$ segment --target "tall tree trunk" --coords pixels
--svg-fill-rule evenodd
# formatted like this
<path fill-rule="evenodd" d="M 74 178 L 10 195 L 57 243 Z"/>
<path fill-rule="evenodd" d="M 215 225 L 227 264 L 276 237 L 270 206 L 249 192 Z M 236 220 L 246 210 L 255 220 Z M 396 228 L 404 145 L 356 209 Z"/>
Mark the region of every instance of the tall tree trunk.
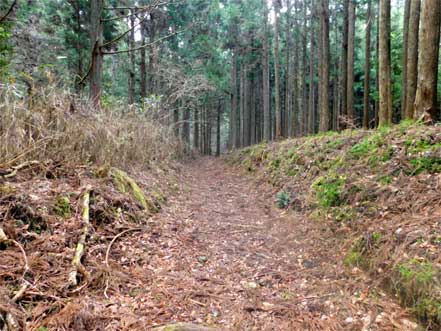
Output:
<path fill-rule="evenodd" d="M 183 116 L 182 136 L 182 140 L 188 145 L 186 146 L 190 146 L 190 117 L 191 115 L 189 105 L 186 103 L 184 103 Z"/>
<path fill-rule="evenodd" d="M 145 47 L 144 47 L 140 49 L 140 94 L 143 99 L 147 97 L 147 81 L 146 60 L 146 51 Z M 146 27 L 145 20 L 141 25 L 140 29 L 141 31 L 141 45 L 144 45 L 146 41 Z"/>
<path fill-rule="evenodd" d="M 406 101 L 407 95 L 406 97 L 407 76 L 407 72 L 408 50 L 408 44 L 409 26 L 410 12 L 411 0 L 405 0 L 404 5 L 403 31 L 403 35 L 402 58 L 402 78 L 401 101 L 401 115 L 403 119 L 405 117 L 406 107 Z"/>
<path fill-rule="evenodd" d="M 304 1 L 302 5 L 303 7 L 303 20 L 302 43 L 301 47 L 302 51 L 302 57 L 301 55 L 302 63 L 302 78 L 301 87 L 302 85 L 301 101 L 302 121 L 301 125 L 302 131 L 301 131 L 303 136 L 307 133 L 308 113 L 308 109 L 307 92 L 308 94 L 307 85 L 308 68 L 307 59 L 307 5 Z"/>
<path fill-rule="evenodd" d="M 267 2 L 266 0 L 262 0 L 262 4 L 264 9 L 264 31 L 263 40 L 262 63 L 262 72 L 263 92 L 262 90 L 263 98 L 263 138 L 266 142 L 271 140 L 271 123 L 270 100 L 269 72 L 269 58 L 268 25 L 268 13 Z"/>
<path fill-rule="evenodd" d="M 367 4 L 366 25 L 365 48 L 365 57 L 364 80 L 364 84 L 363 107 L 363 128 L 368 130 L 369 126 L 370 90 L 370 69 L 371 63 L 370 65 L 371 49 L 371 33 L 372 19 L 371 0 L 367 0 Z"/>
<path fill-rule="evenodd" d="M 239 123 L 240 123 L 239 129 L 240 143 L 240 147 L 244 147 L 245 145 L 245 91 L 245 82 L 246 68 L 245 68 L 243 63 L 242 63 L 240 68 L 240 72 L 239 77 L 240 77 L 239 88 L 239 95 L 240 105 L 239 109 L 240 109 L 239 115 L 240 119 Z"/>
<path fill-rule="evenodd" d="M 253 74 L 250 85 L 250 105 L 249 109 L 250 117 L 250 145 L 252 145 L 256 143 L 256 94 L 256 86 L 255 75 Z"/>
<path fill-rule="evenodd" d="M 342 74 L 341 87 L 341 91 L 342 101 L 341 99 L 342 114 L 343 118 L 348 116 L 348 102 L 347 98 L 348 92 L 348 70 L 347 72 L 348 66 L 348 36 L 349 6 L 349 0 L 343 0 L 344 5 L 343 10 L 343 15 L 342 38 L 342 56 L 341 54 L 342 62 Z M 343 128 L 345 127 L 344 123 L 340 123 Z"/>
<path fill-rule="evenodd" d="M 418 118 L 424 117 L 425 121 L 435 121 L 437 116 L 437 87 L 439 50 L 440 36 L 441 4 L 439 0 L 422 0 L 421 17 L 421 28 L 419 34 L 419 48 L 418 71 L 418 81 L 415 104 L 415 116 Z"/>
<path fill-rule="evenodd" d="M 128 75 L 128 104 L 130 105 L 134 103 L 135 85 L 135 52 L 129 52 L 130 63 Z M 130 32 L 128 35 L 128 49 L 135 49 L 135 18 L 134 11 L 132 8 L 130 11 L 131 15 L 130 16 Z"/>
<path fill-rule="evenodd" d="M 198 150 L 199 146 L 199 108 L 197 107 L 195 107 L 193 113 L 194 118 L 193 121 L 193 142 L 194 150 Z"/>
<path fill-rule="evenodd" d="M 279 28 L 279 15 L 280 7 L 279 0 L 273 0 L 274 8 L 274 64 L 275 84 L 274 88 L 275 98 L 275 119 L 276 123 L 275 134 L 275 138 L 277 139 L 281 138 L 282 134 L 281 110 L 280 99 L 280 76 L 279 53 L 279 38 L 278 34 Z"/>
<path fill-rule="evenodd" d="M 244 135 L 244 145 L 249 147 L 250 143 L 250 88 L 249 69 L 245 67 L 244 78 L 244 130 L 243 128 Z"/>
<path fill-rule="evenodd" d="M 350 124 L 353 125 L 355 120 L 354 101 L 354 65 L 355 29 L 355 7 L 354 0 L 349 0 L 349 5 L 348 10 L 349 14 L 348 19 L 348 49 L 347 72 L 348 77 L 347 80 L 347 118 Z"/>
<path fill-rule="evenodd" d="M 412 0 L 410 9 L 409 20 L 407 50 L 407 67 L 403 67 L 403 71 L 406 71 L 406 83 L 403 87 L 405 90 L 405 106 L 404 117 L 411 120 L 414 116 L 414 106 L 417 86 L 418 72 L 418 39 L 420 15 L 420 0 Z"/>
<path fill-rule="evenodd" d="M 220 156 L 221 142 L 221 122 L 222 106 L 222 102 L 220 99 L 218 102 L 217 112 L 216 129 L 216 156 Z"/>
<path fill-rule="evenodd" d="M 377 4 L 376 9 L 377 7 L 376 16 L 376 27 L 377 25 L 376 34 L 376 48 L 375 46 L 376 54 L 376 60 L 377 58 L 375 69 L 375 90 L 378 95 L 379 95 L 379 84 L 380 86 L 379 79 L 379 24 L 380 21 L 379 16 L 379 2 L 377 2 Z M 379 98 L 375 98 L 374 109 L 374 127 L 377 127 L 379 122 L 378 118 L 379 110 Z"/>
<path fill-rule="evenodd" d="M 71 2 L 74 10 L 75 21 L 76 23 L 75 28 L 76 38 L 75 47 L 78 59 L 77 60 L 77 68 L 76 73 L 77 79 L 81 79 L 83 75 L 83 61 L 82 52 L 81 37 L 82 39 L 81 33 L 82 29 L 81 10 L 80 4 L 78 0 Z M 76 84 L 75 88 L 77 93 L 82 92 L 84 85 L 83 83 L 79 84 Z"/>
<path fill-rule="evenodd" d="M 329 5 L 328 0 L 321 0 L 320 16 L 321 28 L 320 35 L 321 39 L 320 50 L 320 62 L 319 67 L 320 67 L 319 90 L 319 103 L 320 111 L 319 124 L 319 128 L 320 132 L 324 132 L 329 130 L 329 73 L 330 69 L 329 36 Z"/>
<path fill-rule="evenodd" d="M 292 47 L 291 28 L 291 0 L 287 0 L 286 25 L 286 37 L 285 60 L 286 72 L 285 79 L 285 108 L 287 128 L 287 135 L 292 136 L 293 131 L 292 118 L 293 114 L 292 113 L 292 71 L 291 73 L 292 64 L 290 60 L 290 55 Z"/>
<path fill-rule="evenodd" d="M 299 53 L 298 16 L 298 0 L 296 0 L 294 6 L 294 32 L 293 45 L 294 53 L 293 51 L 292 78 L 293 83 L 292 96 L 292 123 L 293 131 L 296 136 L 302 135 L 301 124 L 301 111 L 299 103 L 299 93 L 300 95 L 299 86 Z"/>
<path fill-rule="evenodd" d="M 103 34 L 102 36 L 103 29 L 102 25 L 101 18 L 103 7 L 103 0 L 91 0 L 90 23 L 90 35 L 92 47 L 92 51 L 90 71 L 90 98 L 95 106 L 96 108 L 101 106 L 102 78 L 103 55 L 101 51 L 101 46 L 103 42 Z"/>
<path fill-rule="evenodd" d="M 392 104 L 391 85 L 390 44 L 390 15 L 391 5 L 390 0 L 380 0 L 380 14 L 379 37 L 379 96 L 380 100 L 379 109 L 379 126 L 391 124 L 392 116 Z"/>
<path fill-rule="evenodd" d="M 237 79 L 237 53 L 238 51 L 236 47 L 233 50 L 232 66 L 231 79 L 232 100 L 231 119 L 232 124 L 231 127 L 231 141 L 232 147 L 238 148 L 240 145 L 240 137 L 238 134 L 238 102 Z"/>
<path fill-rule="evenodd" d="M 311 6 L 310 29 L 310 52 L 309 75 L 309 95 L 308 118 L 308 126 L 306 134 L 314 132 L 314 119 L 315 97 L 315 84 L 314 80 L 315 76 L 315 60 L 314 62 L 315 56 L 315 23 L 314 21 L 316 9 L 315 7 L 314 0 L 311 0 Z"/>
<path fill-rule="evenodd" d="M 148 93 L 151 95 L 155 93 L 154 89 L 155 81 L 155 58 L 156 48 L 154 44 L 155 40 L 156 34 L 155 24 L 153 22 L 155 19 L 153 13 L 150 13 L 150 19 L 152 20 L 150 32 L 149 30 L 149 43 L 151 44 L 149 47 L 149 66 Z"/>

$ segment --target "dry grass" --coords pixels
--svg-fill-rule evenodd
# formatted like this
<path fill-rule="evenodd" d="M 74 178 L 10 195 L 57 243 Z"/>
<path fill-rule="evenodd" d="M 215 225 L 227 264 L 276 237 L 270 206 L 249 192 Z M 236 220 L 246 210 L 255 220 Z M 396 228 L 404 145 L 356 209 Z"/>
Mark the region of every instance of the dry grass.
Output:
<path fill-rule="evenodd" d="M 141 115 L 134 112 L 127 112 L 128 106 L 124 109 L 107 109 L 97 110 L 92 108 L 89 103 L 65 91 L 61 91 L 54 88 L 47 88 L 34 92 L 31 98 L 19 98 L 13 85 L 5 88 L 0 98 L 0 167 L 9 166 L 29 160 L 45 161 L 49 159 L 77 164 L 107 164 L 120 167 L 135 166 L 142 166 L 154 161 L 163 161 L 180 155 L 183 149 L 168 127 L 160 125 L 152 120 L 146 114 Z"/>

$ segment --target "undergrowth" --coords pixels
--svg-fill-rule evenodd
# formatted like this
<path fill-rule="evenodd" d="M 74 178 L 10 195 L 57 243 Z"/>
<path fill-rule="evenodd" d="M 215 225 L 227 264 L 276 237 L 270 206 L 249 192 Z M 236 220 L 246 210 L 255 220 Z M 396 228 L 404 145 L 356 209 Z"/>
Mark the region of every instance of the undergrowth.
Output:
<path fill-rule="evenodd" d="M 182 155 L 182 148 L 168 127 L 159 125 L 145 114 L 141 114 L 121 108 L 103 108 L 98 110 L 92 107 L 88 101 L 79 98 L 65 91 L 50 87 L 36 91 L 29 98 L 22 98 L 18 96 L 14 86 L 8 86 L 0 96 L 0 165 L 9 165 L 29 160 L 45 161 L 49 159 L 77 164 L 107 164 L 121 167 L 146 165 L 154 161 L 162 161 Z"/>
<path fill-rule="evenodd" d="M 377 278 L 423 321 L 432 326 L 441 324 L 441 263 L 439 252 L 441 233 L 438 222 L 441 214 L 438 178 L 441 171 L 441 128 L 436 126 L 429 127 L 410 121 L 404 121 L 398 125 L 370 131 L 357 131 L 349 130 L 338 133 L 327 133 L 265 145 L 252 146 L 232 154 L 230 159 L 242 165 L 278 189 L 277 204 L 285 206 L 283 196 L 294 196 L 301 202 L 295 206 L 303 206 L 303 212 L 310 215 L 310 219 L 322 222 L 324 226 L 341 227 L 350 231 L 350 235 L 339 239 L 349 242 L 351 248 L 343 254 L 342 261 L 345 266 L 362 268 Z"/>

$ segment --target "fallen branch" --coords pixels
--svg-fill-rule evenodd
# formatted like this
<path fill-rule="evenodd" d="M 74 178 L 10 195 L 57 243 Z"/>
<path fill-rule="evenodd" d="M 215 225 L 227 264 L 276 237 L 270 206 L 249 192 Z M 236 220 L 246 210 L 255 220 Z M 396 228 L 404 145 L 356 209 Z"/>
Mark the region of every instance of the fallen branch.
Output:
<path fill-rule="evenodd" d="M 85 275 L 84 268 L 81 263 L 85 248 L 87 236 L 88 236 L 90 227 L 89 213 L 90 193 L 92 187 L 89 185 L 87 185 L 84 193 L 82 199 L 82 218 L 83 226 L 82 233 L 78 241 L 73 259 L 72 260 L 72 268 L 69 274 L 68 281 L 69 286 L 72 287 L 76 286 L 78 283 L 77 276 L 79 271 Z"/>
<path fill-rule="evenodd" d="M 111 248 L 114 242 L 120 237 L 127 233 L 134 231 L 140 231 L 143 229 L 141 228 L 130 228 L 132 229 L 128 229 L 121 232 L 114 237 L 109 244 L 109 245 L 107 249 L 105 259 L 105 263 L 106 267 L 109 267 L 108 261 Z"/>
<path fill-rule="evenodd" d="M 4 173 L 5 174 L 0 174 L 1 177 L 6 178 L 10 178 L 16 176 L 18 172 L 19 171 L 23 169 L 31 166 L 41 164 L 39 163 L 41 162 L 33 160 L 35 161 L 27 161 L 21 164 L 10 168 L 5 170 Z"/>
<path fill-rule="evenodd" d="M 141 228 L 130 228 L 132 229 L 128 229 L 121 232 L 115 236 L 113 238 L 109 244 L 107 250 L 106 249 L 105 264 L 108 269 L 109 269 L 109 266 L 108 261 L 111 248 L 114 242 L 120 237 L 129 232 L 136 231 L 140 231 L 143 229 Z M 107 291 L 109 287 L 109 280 L 107 276 L 106 280 L 106 284 L 104 292 L 105 297 L 108 299 L 109 299 L 108 294 L 107 296 Z"/>

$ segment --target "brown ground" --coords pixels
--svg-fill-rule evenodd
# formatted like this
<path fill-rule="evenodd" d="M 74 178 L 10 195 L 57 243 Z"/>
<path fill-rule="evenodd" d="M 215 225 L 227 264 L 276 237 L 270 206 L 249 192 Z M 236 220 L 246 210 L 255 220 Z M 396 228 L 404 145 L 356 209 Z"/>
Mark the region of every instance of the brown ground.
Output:
<path fill-rule="evenodd" d="M 417 326 L 406 311 L 380 290 L 358 269 L 349 269 L 343 266 L 343 249 L 337 237 L 345 234 L 334 233 L 326 223 L 309 220 L 303 215 L 276 209 L 274 194 L 267 186 L 257 184 L 251 177 L 215 158 L 201 158 L 183 167 L 179 181 L 180 189 L 170 196 L 166 207 L 151 219 L 135 224 L 129 222 L 130 214 L 137 215 L 129 203 L 102 182 L 94 180 L 95 200 L 92 207 L 91 223 L 93 227 L 83 264 L 89 275 L 88 279 L 81 279 L 78 288 L 66 288 L 66 281 L 76 241 L 81 231 L 78 206 L 72 217 L 65 220 L 47 216 L 48 228 L 39 235 L 32 234 L 24 226 L 16 235 L 26 253 L 30 269 L 25 276 L 30 285 L 19 303 L 11 302 L 12 292 L 22 284 L 23 265 L 22 252 L 13 244 L 0 249 L 0 312 L 11 312 L 29 331 L 64 330 L 86 331 L 99 330 L 151 330 L 154 326 L 179 321 L 217 326 L 221 330 L 415 330 Z M 66 192 L 76 192 L 74 196 L 80 196 L 80 187 L 75 175 L 70 179 L 30 181 L 15 186 L 38 197 L 48 194 L 51 201 L 67 185 Z M 122 206 L 124 214 L 119 221 L 109 210 L 109 217 L 99 212 L 104 205 Z M 4 200 L 5 216 L 11 213 L 9 204 L 19 198 L 13 197 Z M 166 172 L 155 174 L 156 180 L 168 181 Z"/>
<path fill-rule="evenodd" d="M 153 272 L 149 284 L 144 284 L 143 293 L 150 293 L 148 301 L 155 314 L 145 311 L 150 316 L 145 323 L 164 323 L 168 321 L 189 321 L 217 325 L 222 330 L 416 330 L 417 326 L 405 311 L 383 292 L 373 288 L 374 284 L 357 269 L 349 270 L 342 265 L 343 258 L 339 243 L 326 225 L 309 220 L 305 216 L 275 209 L 274 194 L 265 185 L 256 185 L 250 177 L 214 158 L 202 158 L 185 167 L 182 177 L 182 189 L 179 195 L 171 198 L 169 205 L 163 212 L 155 216 L 154 221 L 163 226 L 156 239 L 165 250 L 152 250 L 148 266 Z"/>

